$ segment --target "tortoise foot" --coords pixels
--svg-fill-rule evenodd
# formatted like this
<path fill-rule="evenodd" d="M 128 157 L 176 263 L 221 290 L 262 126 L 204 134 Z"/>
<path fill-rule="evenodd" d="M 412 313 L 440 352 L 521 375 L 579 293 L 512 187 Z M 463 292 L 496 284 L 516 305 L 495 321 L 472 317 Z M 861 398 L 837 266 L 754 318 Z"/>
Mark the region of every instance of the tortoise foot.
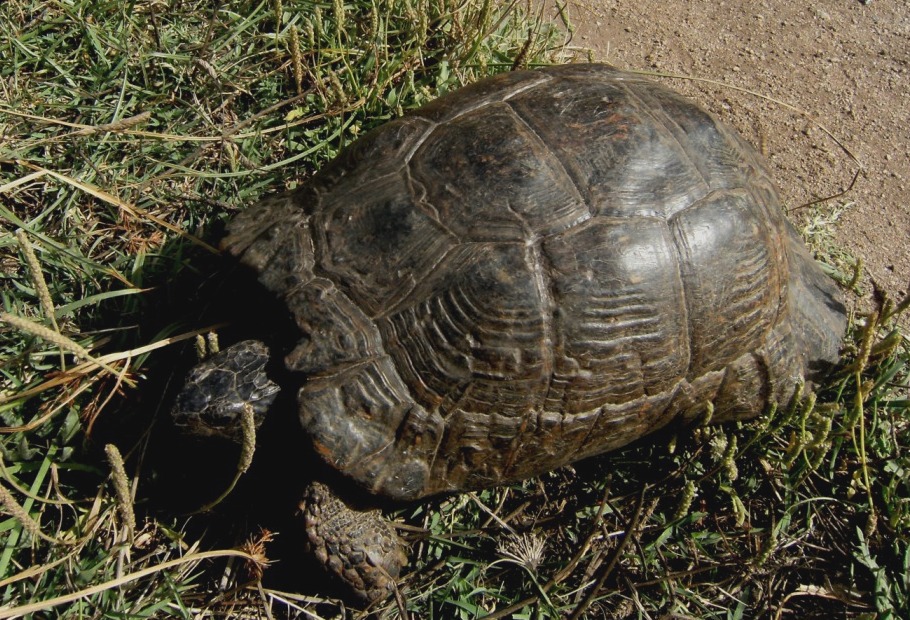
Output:
<path fill-rule="evenodd" d="M 357 598 L 368 603 L 384 600 L 395 592 L 396 580 L 406 562 L 403 543 L 389 523 L 383 519 L 380 510 L 361 511 L 351 508 L 327 486 L 319 482 L 313 482 L 306 490 L 300 506 L 300 512 L 304 519 L 308 543 L 312 552 L 329 573 L 340 579 Z"/>

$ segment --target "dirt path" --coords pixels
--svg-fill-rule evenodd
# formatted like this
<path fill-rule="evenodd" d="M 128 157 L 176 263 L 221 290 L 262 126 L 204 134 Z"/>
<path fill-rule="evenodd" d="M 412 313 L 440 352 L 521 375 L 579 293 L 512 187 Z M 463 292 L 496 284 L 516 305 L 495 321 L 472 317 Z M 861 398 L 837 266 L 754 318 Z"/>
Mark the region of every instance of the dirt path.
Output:
<path fill-rule="evenodd" d="M 781 105 L 737 90 L 745 89 L 786 102 L 814 117 L 855 155 L 865 169 L 850 192 L 826 203 L 825 212 L 839 212 L 837 205 L 847 203 L 835 226 L 835 242 L 863 261 L 868 275 L 893 297 L 907 295 L 910 272 L 910 4 L 905 0 L 819 0 L 809 3 L 775 0 L 740 2 L 712 0 L 673 1 L 657 0 L 569 0 L 568 14 L 575 31 L 572 46 L 593 49 L 594 58 L 623 67 L 720 81 L 736 88 L 720 87 L 698 80 L 660 79 L 694 98 L 742 131 L 771 161 L 788 210 L 842 191 L 849 186 L 858 165 L 817 125 Z"/>

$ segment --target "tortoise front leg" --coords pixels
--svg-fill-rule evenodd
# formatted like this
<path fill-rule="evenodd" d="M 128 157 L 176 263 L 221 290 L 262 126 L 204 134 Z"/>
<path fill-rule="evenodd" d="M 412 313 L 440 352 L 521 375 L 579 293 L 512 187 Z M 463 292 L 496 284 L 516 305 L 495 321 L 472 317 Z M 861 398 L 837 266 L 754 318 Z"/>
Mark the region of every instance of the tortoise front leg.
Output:
<path fill-rule="evenodd" d="M 382 516 L 379 510 L 357 510 L 349 506 L 328 486 L 315 480 L 306 490 L 300 505 L 300 513 L 304 520 L 309 548 L 327 571 L 339 579 L 362 601 L 370 603 L 387 599 L 395 592 L 397 579 L 406 561 L 403 542 L 392 527 Z"/>

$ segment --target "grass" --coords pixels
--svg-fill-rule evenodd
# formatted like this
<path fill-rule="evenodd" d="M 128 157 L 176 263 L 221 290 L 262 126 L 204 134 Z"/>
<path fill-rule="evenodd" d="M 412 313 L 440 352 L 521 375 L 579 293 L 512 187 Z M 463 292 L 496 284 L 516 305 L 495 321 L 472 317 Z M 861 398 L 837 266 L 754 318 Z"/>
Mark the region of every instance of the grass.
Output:
<path fill-rule="evenodd" d="M 217 260 L 207 243 L 230 215 L 264 194 L 295 186 L 363 131 L 461 84 L 515 66 L 560 60 L 560 36 L 514 6 L 476 0 L 186 3 L 9 0 L 0 6 L 0 293 L 6 320 L 0 329 L 0 504 L 0 618 L 32 613 L 32 617 L 210 617 L 259 613 L 264 617 L 337 617 L 349 614 L 314 586 L 301 596 L 272 576 L 287 560 L 265 567 L 292 535 L 258 533 L 253 522 L 233 517 L 230 499 L 220 514 L 188 517 L 161 500 L 170 487 L 155 458 L 158 408 L 192 352 L 174 345 L 211 326 L 209 293 L 225 283 L 209 275 Z M 560 470 L 521 485 L 444 498 L 397 512 L 413 548 L 400 602 L 412 617 L 644 617 L 905 617 L 910 607 L 908 338 L 894 328 L 893 304 L 874 317 L 858 317 L 841 371 L 823 391 L 756 421 L 649 439 L 617 454 Z M 401 616 L 398 604 L 391 603 L 381 613 Z"/>

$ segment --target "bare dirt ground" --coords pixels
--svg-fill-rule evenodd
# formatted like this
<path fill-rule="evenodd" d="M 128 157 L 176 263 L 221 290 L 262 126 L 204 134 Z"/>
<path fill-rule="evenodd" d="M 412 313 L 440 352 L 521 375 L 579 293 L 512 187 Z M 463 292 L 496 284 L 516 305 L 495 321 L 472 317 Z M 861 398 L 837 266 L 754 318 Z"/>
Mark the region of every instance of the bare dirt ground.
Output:
<path fill-rule="evenodd" d="M 786 208 L 798 219 L 811 211 L 800 206 L 847 190 L 858 166 L 818 124 L 831 132 L 857 159 L 863 170 L 850 192 L 824 203 L 823 213 L 840 212 L 839 205 L 847 204 L 834 227 L 836 244 L 863 261 L 866 274 L 892 297 L 907 295 L 910 277 L 910 4 L 905 0 L 822 0 L 806 2 L 787 0 L 720 1 L 716 0 L 570 0 L 567 10 L 574 33 L 572 47 L 591 50 L 594 59 L 625 68 L 688 76 L 695 79 L 659 79 L 695 99 L 735 126 L 770 159 Z M 787 103 L 805 113 L 795 112 L 782 104 L 738 90 L 745 89 Z M 703 80 L 723 82 L 723 87 Z"/>

